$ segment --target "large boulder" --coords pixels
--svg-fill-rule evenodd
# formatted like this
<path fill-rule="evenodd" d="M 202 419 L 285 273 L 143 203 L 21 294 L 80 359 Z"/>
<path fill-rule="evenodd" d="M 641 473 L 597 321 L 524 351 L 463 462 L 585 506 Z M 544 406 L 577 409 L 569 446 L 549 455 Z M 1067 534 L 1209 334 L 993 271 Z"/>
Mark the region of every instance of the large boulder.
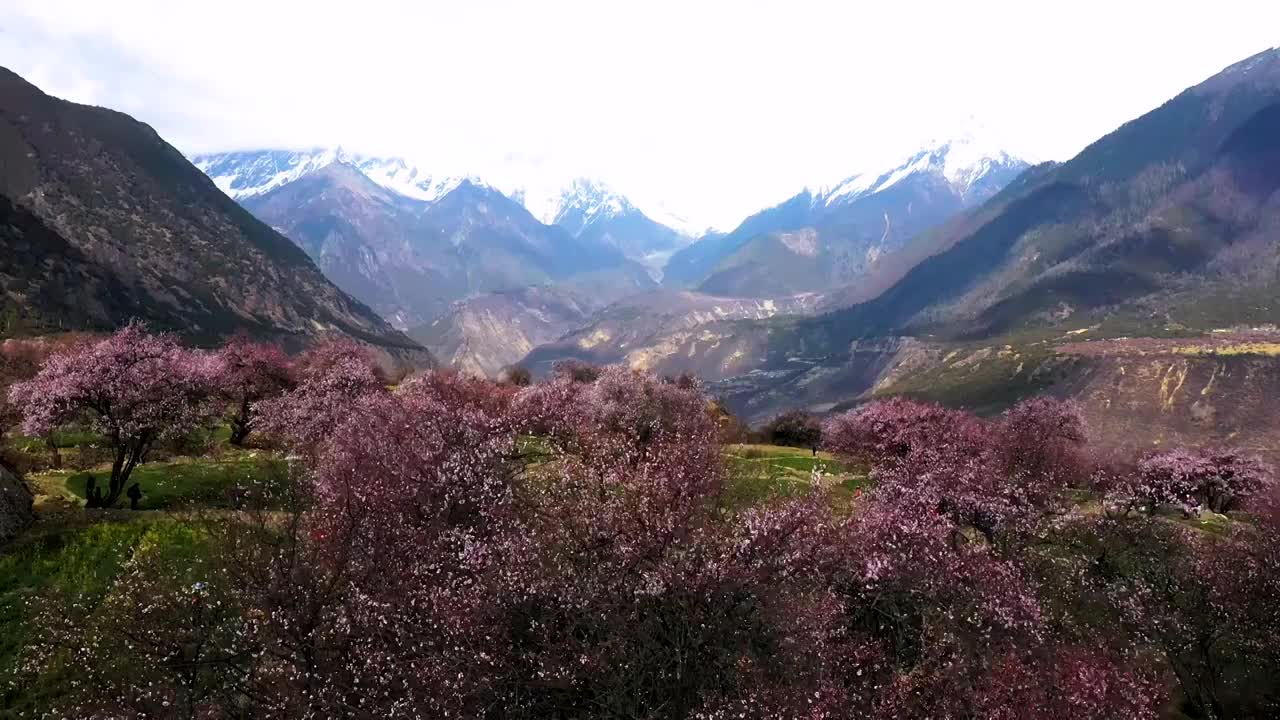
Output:
<path fill-rule="evenodd" d="M 0 544 L 4 544 L 18 535 L 34 521 L 33 496 L 22 479 L 0 464 Z"/>

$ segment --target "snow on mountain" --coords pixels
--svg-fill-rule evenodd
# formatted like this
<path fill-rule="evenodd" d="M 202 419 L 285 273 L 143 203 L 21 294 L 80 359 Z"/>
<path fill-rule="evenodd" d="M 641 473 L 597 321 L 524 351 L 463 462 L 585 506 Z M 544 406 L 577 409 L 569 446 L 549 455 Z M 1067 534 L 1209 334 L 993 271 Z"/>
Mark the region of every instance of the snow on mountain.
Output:
<path fill-rule="evenodd" d="M 637 198 L 634 203 L 640 211 L 655 222 L 672 229 L 684 236 L 694 239 L 715 231 L 715 228 L 700 225 L 681 214 L 668 208 L 662 201 L 648 201 L 643 198 Z"/>
<path fill-rule="evenodd" d="M 826 206 L 849 202 L 884 191 L 911 176 L 920 173 L 932 173 L 945 180 L 959 195 L 964 196 L 986 177 L 999 170 L 1017 170 L 1028 166 L 1029 162 L 1008 152 L 980 126 L 972 125 L 952 138 L 932 142 L 902 161 L 855 174 L 832 185 L 822 186 L 814 194 L 815 204 Z"/>
<path fill-rule="evenodd" d="M 692 237 L 655 220 L 638 208 L 626 197 L 598 178 L 579 178 L 568 183 L 554 200 L 544 205 L 544 221 L 564 229 L 576 238 L 595 244 L 616 248 L 628 258 L 639 262 L 648 268 L 655 280 L 660 278 L 662 267 L 674 251 L 692 242 Z"/>
<path fill-rule="evenodd" d="M 575 208 L 595 216 L 607 211 L 615 216 L 638 212 L 686 237 L 693 238 L 706 232 L 659 202 L 636 204 L 598 178 L 568 178 L 522 173 L 506 177 L 479 179 L 473 175 L 451 174 L 432 175 L 413 163 L 399 157 L 377 157 L 348 152 L 339 147 L 300 151 L 260 150 L 195 155 L 191 159 L 223 192 L 238 200 L 263 194 L 331 164 L 340 162 L 354 166 L 376 183 L 404 196 L 429 202 L 439 199 L 466 180 L 475 185 L 494 189 L 520 203 L 535 217 L 547 225 L 555 224 L 568 208 Z"/>
<path fill-rule="evenodd" d="M 407 197 L 433 202 L 454 189 L 465 180 L 480 186 L 488 186 L 478 178 L 467 176 L 433 176 L 399 158 L 381 158 L 346 152 L 340 147 L 297 151 L 263 150 L 196 155 L 190 159 L 202 171 L 206 173 L 223 192 L 238 200 L 263 194 L 334 163 L 345 163 L 355 167 L 375 183 Z"/>
<path fill-rule="evenodd" d="M 577 178 L 561 189 L 559 196 L 554 202 L 544 207 L 550 218 L 543 221 L 552 224 L 560 224 L 570 222 L 584 226 L 596 222 L 624 215 L 636 210 L 626 198 L 617 193 L 601 179 Z M 577 232 L 575 228 L 567 228 L 572 232 Z"/>
<path fill-rule="evenodd" d="M 622 194 L 601 178 L 574 177 L 570 179 L 558 181 L 548 178 L 530 178 L 498 184 L 508 195 L 521 201 L 532 214 L 546 224 L 554 224 L 572 208 L 580 210 L 593 217 L 600 218 L 607 216 L 618 217 L 630 212 L 639 212 L 654 222 L 690 239 L 697 238 L 708 231 L 668 208 L 663 201 L 651 201 Z"/>

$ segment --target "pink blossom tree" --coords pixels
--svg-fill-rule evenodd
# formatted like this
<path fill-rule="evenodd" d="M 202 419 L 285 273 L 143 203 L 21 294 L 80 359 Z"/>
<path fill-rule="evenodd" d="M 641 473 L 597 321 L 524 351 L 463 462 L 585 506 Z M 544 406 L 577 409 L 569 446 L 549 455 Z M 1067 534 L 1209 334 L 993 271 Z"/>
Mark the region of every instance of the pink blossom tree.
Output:
<path fill-rule="evenodd" d="M 183 436 L 205 425 L 216 411 L 213 401 L 215 390 L 215 367 L 210 358 L 184 348 L 174 336 L 148 334 L 142 325 L 133 323 L 100 341 L 50 356 L 36 376 L 11 388 L 10 397 L 23 411 L 23 432 L 40 436 L 66 424 L 83 420 L 105 439 L 115 453 L 110 476 L 105 492 L 90 484 L 88 503 L 90 507 L 113 507 L 135 468 L 143 459 L 148 449 L 159 439 Z"/>
<path fill-rule="evenodd" d="M 1019 405 L 998 421 L 983 421 L 970 414 L 926 403 L 897 398 L 872 403 L 828 421 L 824 435 L 827 448 L 851 460 L 871 462 L 880 497 L 896 506 L 946 516 L 952 524 L 957 543 L 966 532 L 975 531 L 990 543 L 1025 530 L 1043 513 L 1051 509 L 1065 482 L 1059 475 L 1060 461 L 1082 431 L 1066 411 L 1054 404 L 1036 403 Z M 1043 444 L 1036 440 L 1044 432 Z"/>
<path fill-rule="evenodd" d="M 824 446 L 832 452 L 850 459 L 877 464 L 904 457 L 914 451 L 945 439 L 955 442 L 966 442 L 982 430 L 980 422 L 970 414 L 946 408 L 936 404 L 896 397 L 870 403 L 828 420 L 822 434 Z"/>
<path fill-rule="evenodd" d="M 1030 401 L 991 421 L 910 400 L 874 404 L 832 421 L 832 448 L 874 466 L 876 482 L 851 513 L 835 512 L 824 490 L 731 513 L 719 501 L 727 479 L 714 406 L 697 387 L 614 366 L 518 388 L 440 371 L 428 372 L 388 392 L 359 357 L 325 350 L 296 389 L 260 405 L 258 422 L 304 452 L 292 477 L 295 503 L 254 520 L 218 518 L 222 551 L 197 599 L 218 599 L 225 612 L 205 616 L 188 581 L 129 586 L 130 597 L 154 597 L 156 627 L 139 634 L 163 657 L 146 662 L 145 684 L 123 684 L 146 702 L 177 701 L 197 716 L 329 717 L 680 718 L 1158 718 L 1170 682 L 1193 689 L 1238 656 L 1259 667 L 1255 680 L 1273 670 L 1280 514 L 1256 492 L 1251 521 L 1205 541 L 1160 533 L 1195 532 L 1154 517 L 1111 518 L 1059 509 L 1059 492 L 1074 481 L 1085 429 L 1070 404 Z M 1201 717 L 1240 706 L 1266 717 L 1266 705 L 1233 705 L 1238 682 L 1198 701 Z M 122 645 L 87 641 L 86 662 Z M 209 662 L 216 672 L 183 676 L 193 662 Z M 91 708 L 133 709 L 116 696 Z"/>
<path fill-rule="evenodd" d="M 251 427 L 277 439 L 295 451 L 314 453 L 348 417 L 358 401 L 367 396 L 387 392 L 371 355 L 361 346 L 347 342 L 330 342 L 318 346 L 302 356 L 298 363 L 298 385 L 281 395 L 258 402 Z"/>
<path fill-rule="evenodd" d="M 1086 424 L 1078 404 L 1045 396 L 1037 396 L 1018 403 L 1003 414 L 995 423 L 992 441 L 999 456 L 1002 474 L 1033 482 L 1043 488 L 1085 484 L 1088 474 L 1088 465 L 1083 450 L 1087 440 Z"/>
<path fill-rule="evenodd" d="M 231 429 L 230 443 L 242 447 L 249 433 L 255 405 L 264 400 L 280 395 L 293 386 L 294 382 L 290 359 L 278 346 L 254 341 L 243 335 L 237 335 L 219 349 L 216 356 L 218 363 L 217 385 L 220 393 L 230 407 L 229 421 Z"/>
<path fill-rule="evenodd" d="M 22 422 L 22 408 L 10 399 L 10 389 L 14 384 L 33 378 L 50 355 L 60 351 L 65 351 L 86 342 L 86 338 L 78 334 L 67 334 L 62 336 L 39 338 L 13 338 L 0 342 L 0 437 Z M 45 440 L 53 466 L 60 467 L 61 459 L 52 433 L 47 433 Z"/>
<path fill-rule="evenodd" d="M 821 717 L 836 714 L 845 696 L 835 677 L 840 661 L 828 639 L 840 633 L 839 603 L 823 588 L 823 539 L 830 537 L 833 520 L 828 507 L 819 499 L 744 513 L 729 524 L 719 513 L 717 499 L 724 482 L 717 423 L 708 400 L 699 390 L 620 367 L 607 367 L 591 382 L 563 375 L 520 393 L 516 411 L 538 429 L 548 448 L 522 494 L 526 529 L 511 562 L 529 571 L 504 574 L 502 614 L 513 650 L 501 705 L 522 708 L 521 717 L 581 716 L 684 717 Z"/>
<path fill-rule="evenodd" d="M 16 404 L 9 401 L 9 389 L 15 384 L 29 379 L 34 376 L 48 354 L 40 343 L 26 340 L 9 339 L 0 343 L 0 435 L 21 422 L 21 410 Z"/>
<path fill-rule="evenodd" d="M 1024 717 L 1033 706 L 1044 717 L 1156 717 L 1162 694 L 1152 673 L 1130 671 L 1129 646 L 1109 647 L 1100 632 L 1066 637 L 1052 620 L 1028 559 L 1053 521 L 1063 488 L 1080 474 L 1073 470 L 1085 430 L 1073 407 L 1052 401 L 1030 401 L 1016 406 L 999 419 L 984 421 L 967 414 L 913 401 L 876 402 L 828 422 L 826 443 L 846 457 L 872 462 L 876 486 L 846 525 L 844 568 L 838 583 L 850 621 L 850 654 L 860 659 L 850 689 L 867 717 Z"/>
<path fill-rule="evenodd" d="M 336 363 L 356 361 L 368 367 L 371 373 L 385 384 L 387 380 L 372 349 L 368 346 L 342 336 L 331 336 L 318 341 L 299 355 L 294 366 L 297 372 L 302 378 L 319 376 Z"/>
<path fill-rule="evenodd" d="M 1134 472 L 1119 480 L 1111 490 L 1109 503 L 1125 511 L 1136 509 L 1154 512 L 1161 506 L 1177 507 L 1186 515 L 1198 514 L 1203 507 L 1219 513 L 1238 508 L 1253 497 L 1264 493 L 1276 484 L 1272 468 L 1257 457 L 1236 449 L 1179 449 L 1149 455 L 1139 461 Z"/>
<path fill-rule="evenodd" d="M 490 694 L 505 660 L 502 628 L 494 623 L 494 604 L 501 596 L 494 584 L 502 574 L 523 572 L 509 545 L 521 537 L 513 484 L 524 468 L 515 450 L 516 428 L 500 410 L 502 403 L 482 392 L 482 384 L 502 393 L 507 390 L 453 373 L 432 373 L 402 385 L 396 393 L 369 392 L 349 401 L 308 466 L 316 504 L 306 515 L 305 547 L 321 561 L 317 579 L 341 583 L 342 593 L 333 598 L 308 583 L 288 594 L 333 603 L 328 611 L 317 611 L 315 604 L 275 605 L 278 621 L 266 630 L 300 650 L 288 654 L 293 686 L 318 717 L 342 713 L 345 687 L 359 687 L 364 701 L 387 717 L 477 716 Z M 317 638 L 297 634 L 298 621 L 322 623 Z M 321 638 L 342 653 L 312 652 L 312 643 Z"/>
<path fill-rule="evenodd" d="M 1075 616 L 1075 622 L 1098 622 L 1097 617 L 1110 614 L 1102 627 L 1114 636 L 1127 637 L 1167 675 L 1185 714 L 1204 718 L 1263 717 L 1275 710 L 1276 674 L 1280 667 L 1274 647 L 1275 628 L 1274 601 L 1266 594 L 1277 587 L 1272 543 L 1276 536 L 1252 527 L 1236 526 L 1219 538 L 1182 524 L 1142 515 L 1122 517 L 1079 516 L 1062 528 L 1054 543 L 1057 550 L 1053 563 L 1064 570 L 1064 580 L 1077 606 L 1088 610 Z"/>

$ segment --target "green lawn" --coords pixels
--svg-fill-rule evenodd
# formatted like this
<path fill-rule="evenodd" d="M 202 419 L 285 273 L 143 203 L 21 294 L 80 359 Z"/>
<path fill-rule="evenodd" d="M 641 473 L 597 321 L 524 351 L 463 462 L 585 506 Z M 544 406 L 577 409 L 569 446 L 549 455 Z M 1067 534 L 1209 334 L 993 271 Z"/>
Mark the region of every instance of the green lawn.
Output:
<path fill-rule="evenodd" d="M 53 438 L 55 446 L 60 449 L 68 449 L 103 441 L 102 437 L 87 430 L 61 430 L 53 432 Z M 23 436 L 17 436 L 11 439 L 11 443 L 15 448 L 24 452 L 37 453 L 44 453 L 48 447 L 46 438 Z"/>
<path fill-rule="evenodd" d="M 215 507 L 228 505 L 230 491 L 237 489 L 263 488 L 269 489 L 277 484 L 285 471 L 284 461 L 263 455 L 242 454 L 226 459 L 182 458 L 172 462 L 142 464 L 130 476 L 129 483 L 138 482 L 143 495 L 138 508 L 142 510 L 161 510 L 193 506 Z M 40 494 L 83 500 L 85 496 L 85 472 L 62 470 L 33 475 L 29 481 Z M 103 466 L 90 471 L 96 478 L 100 487 L 104 486 L 110 474 L 110 467 Z M 128 507 L 128 499 L 123 497 L 117 506 Z"/>
<path fill-rule="evenodd" d="M 868 481 L 866 470 L 847 466 L 828 453 L 820 452 L 815 456 L 810 449 L 770 445 L 753 445 L 735 444 L 726 447 L 727 480 L 723 505 L 730 510 L 741 510 L 777 499 L 797 497 L 810 491 L 814 469 L 820 472 L 837 508 L 846 508 L 854 496 Z"/>
<path fill-rule="evenodd" d="M 36 496 L 41 519 L 26 535 L 0 549 L 0 719 L 38 717 L 77 679 L 78 668 L 56 664 L 35 681 L 18 675 L 26 650 L 35 637 L 34 610 L 42 597 L 65 594 L 85 597 L 90 604 L 109 596 L 126 565 L 155 558 L 176 559 L 181 567 L 195 567 L 203 533 L 197 526 L 164 513 L 86 512 L 78 508 L 85 496 L 85 471 L 62 470 L 29 474 L 26 479 Z M 139 510 L 163 511 L 197 507 L 226 507 L 235 489 L 273 489 L 284 479 L 285 462 L 269 453 L 243 450 L 226 445 L 227 428 L 211 429 L 209 442 L 216 450 L 213 457 L 181 457 L 137 466 L 129 479 L 144 491 Z M 87 432 L 58 433 L 53 438 L 66 457 L 100 439 Z M 18 438 L 8 440 L 13 447 L 35 453 L 45 453 L 44 438 Z M 110 465 L 100 465 L 89 471 L 104 486 L 110 474 Z M 128 509 L 128 500 L 123 496 L 116 507 Z"/>

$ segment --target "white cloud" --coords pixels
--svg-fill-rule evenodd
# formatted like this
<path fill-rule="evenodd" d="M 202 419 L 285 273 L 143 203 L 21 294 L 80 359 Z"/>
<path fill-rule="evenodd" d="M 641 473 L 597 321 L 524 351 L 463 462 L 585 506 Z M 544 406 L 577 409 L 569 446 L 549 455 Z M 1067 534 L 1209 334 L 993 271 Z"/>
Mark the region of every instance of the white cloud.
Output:
<path fill-rule="evenodd" d="M 489 175 L 526 171 L 599 175 L 629 194 L 664 203 L 702 223 L 729 228 L 745 215 L 784 199 L 804 185 L 828 182 L 901 153 L 974 114 L 1001 135 L 1009 149 L 1047 159 L 1066 159 L 1089 142 L 1238 59 L 1280 42 L 1280 4 L 1230 0 L 1214 3 L 1080 0 L 1072 3 L 1008 2 L 721 2 L 686 0 L 631 2 L 393 2 L 382 0 L 337 3 L 225 0 L 200 4 L 167 0 L 10 0 L 0 23 L 0 62 L 56 95 L 117 108 L 151 124 L 185 152 L 340 144 L 354 150 L 405 155 L 441 172 Z"/>

